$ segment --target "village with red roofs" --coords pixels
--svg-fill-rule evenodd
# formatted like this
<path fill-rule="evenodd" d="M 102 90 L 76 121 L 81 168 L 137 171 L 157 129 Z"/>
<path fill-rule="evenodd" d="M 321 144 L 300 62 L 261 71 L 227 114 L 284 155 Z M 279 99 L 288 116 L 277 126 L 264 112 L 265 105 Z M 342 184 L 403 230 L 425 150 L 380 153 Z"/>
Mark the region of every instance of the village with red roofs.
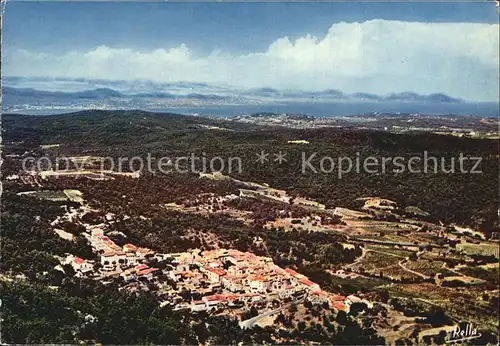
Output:
<path fill-rule="evenodd" d="M 60 259 L 61 265 L 56 268 L 64 272 L 63 265 L 70 265 L 75 272 L 75 276 L 91 278 L 105 283 L 116 278 L 121 284 L 121 290 L 131 291 L 150 290 L 151 285 L 155 285 L 161 299 L 161 306 L 169 305 L 175 310 L 223 312 L 240 317 L 244 324 L 245 312 L 254 307 L 259 314 L 279 311 L 272 302 L 281 301 L 287 303 L 295 303 L 307 301 L 313 304 L 319 304 L 332 310 L 349 312 L 352 304 L 360 302 L 372 307 L 371 301 L 355 295 L 343 295 L 324 291 L 318 284 L 291 268 L 282 268 L 274 263 L 270 257 L 258 256 L 250 252 L 244 252 L 234 249 L 220 249 L 203 251 L 196 249 L 186 252 L 163 254 L 129 243 L 120 246 L 104 234 L 106 224 L 100 225 L 86 225 L 87 230 L 84 234 L 98 257 L 99 261 L 86 260 L 72 255 Z M 72 217 L 89 210 L 82 209 L 68 213 Z M 281 310 L 289 306 L 283 303 Z"/>

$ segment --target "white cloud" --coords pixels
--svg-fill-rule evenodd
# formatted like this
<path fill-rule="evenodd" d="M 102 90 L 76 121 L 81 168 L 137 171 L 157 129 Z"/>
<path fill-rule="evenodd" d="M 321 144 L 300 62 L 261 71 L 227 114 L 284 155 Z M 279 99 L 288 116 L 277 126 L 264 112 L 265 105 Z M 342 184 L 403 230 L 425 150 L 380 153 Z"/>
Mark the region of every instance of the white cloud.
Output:
<path fill-rule="evenodd" d="M 332 25 L 325 37 L 320 38 L 307 35 L 294 41 L 286 37 L 278 39 L 271 43 L 266 51 L 243 55 L 234 55 L 218 51 L 206 56 L 197 56 L 188 45 L 144 52 L 127 49 L 114 49 L 103 46 L 84 52 L 68 52 L 60 55 L 22 50 L 4 51 L 4 74 L 21 76 L 78 77 L 109 79 L 148 79 L 159 82 L 185 81 L 215 83 L 249 87 L 270 86 L 280 88 L 318 89 L 335 88 L 350 92 L 368 92 L 380 94 L 410 90 L 420 93 L 444 92 L 454 96 L 472 100 L 498 100 L 499 46 L 499 25 L 472 23 L 420 23 L 393 21 L 373 20 L 361 23 L 339 23 Z"/>

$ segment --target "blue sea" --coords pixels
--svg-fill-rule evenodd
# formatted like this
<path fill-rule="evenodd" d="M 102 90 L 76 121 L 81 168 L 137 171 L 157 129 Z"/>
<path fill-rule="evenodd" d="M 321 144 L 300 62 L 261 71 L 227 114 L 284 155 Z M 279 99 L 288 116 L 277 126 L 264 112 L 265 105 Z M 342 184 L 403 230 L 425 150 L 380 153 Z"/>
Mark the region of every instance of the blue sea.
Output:
<path fill-rule="evenodd" d="M 483 117 L 500 117 L 499 103 L 430 103 L 408 102 L 342 102 L 294 102 L 275 104 L 245 105 L 233 105 L 186 107 L 158 108 L 142 108 L 142 110 L 156 112 L 165 112 L 192 115 L 226 117 L 231 117 L 263 112 L 277 113 L 302 114 L 319 117 L 329 117 L 362 115 L 374 113 L 408 114 L 417 113 L 423 115 L 459 115 Z M 73 107 L 53 109 L 31 109 L 19 110 L 14 113 L 42 115 L 68 113 L 83 110 Z"/>
<path fill-rule="evenodd" d="M 295 103 L 264 105 L 252 105 L 234 106 L 175 108 L 156 110 L 183 114 L 193 114 L 226 117 L 245 115 L 262 112 L 302 114 L 319 117 L 330 117 L 368 114 L 377 112 L 380 113 L 399 113 L 403 114 L 416 113 L 424 115 L 467 115 L 481 117 L 500 117 L 499 103 L 471 103 L 449 104 L 418 103 L 408 102 L 379 102 L 367 103 L 339 102 L 329 103 L 321 102 L 313 103 L 297 102 Z"/>

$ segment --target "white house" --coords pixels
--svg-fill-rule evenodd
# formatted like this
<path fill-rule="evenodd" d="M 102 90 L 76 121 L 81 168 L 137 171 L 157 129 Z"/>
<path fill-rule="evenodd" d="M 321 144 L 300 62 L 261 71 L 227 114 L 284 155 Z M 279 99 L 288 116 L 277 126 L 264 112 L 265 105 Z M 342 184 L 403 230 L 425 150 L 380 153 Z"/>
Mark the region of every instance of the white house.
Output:
<path fill-rule="evenodd" d="M 126 253 L 126 265 L 133 266 L 137 265 L 138 264 L 138 260 L 137 256 L 133 253 Z"/>
<path fill-rule="evenodd" d="M 205 303 L 207 308 L 211 307 L 216 306 L 224 301 L 225 301 L 224 296 L 216 294 L 215 295 L 207 296 L 202 297 L 202 301 L 206 302 Z"/>
<path fill-rule="evenodd" d="M 252 292 L 265 292 L 267 287 L 266 281 L 265 278 L 258 276 L 253 276 L 248 279 L 248 281 L 249 285 Z"/>
<path fill-rule="evenodd" d="M 200 301 L 193 301 L 193 302 L 190 307 L 191 307 L 191 311 L 203 311 L 207 310 L 208 307 L 207 306 L 203 300 L 198 300 Z"/>
<path fill-rule="evenodd" d="M 243 276 L 226 275 L 221 278 L 221 283 L 224 287 L 230 291 L 234 292 L 238 291 L 243 290 L 244 286 L 244 279 L 243 281 L 244 276 Z"/>
<path fill-rule="evenodd" d="M 72 258 L 71 264 L 75 271 L 78 272 L 85 273 L 89 272 L 93 270 L 93 264 L 92 264 L 85 260 L 79 257 L 76 257 Z"/>
<path fill-rule="evenodd" d="M 118 257 L 114 251 L 110 251 L 103 253 L 101 256 L 101 263 L 103 267 L 104 270 L 114 270 L 118 264 Z"/>
<path fill-rule="evenodd" d="M 324 291 L 320 290 L 316 290 L 318 291 L 313 291 L 308 295 L 307 299 L 313 303 L 314 304 L 318 304 L 329 303 L 330 297 L 328 293 Z"/>
<path fill-rule="evenodd" d="M 137 278 L 136 277 L 135 269 L 129 269 L 124 271 L 119 275 L 124 278 L 125 281 L 131 281 Z"/>
<path fill-rule="evenodd" d="M 222 276 L 226 275 L 226 271 L 222 269 L 216 268 L 203 268 L 202 270 L 206 277 L 213 283 L 220 283 L 221 277 L 224 277 Z"/>
<path fill-rule="evenodd" d="M 81 275 L 92 271 L 93 271 L 93 264 L 86 260 L 79 257 L 77 257 L 73 255 L 68 255 L 67 257 L 62 260 L 61 259 L 61 264 L 69 264 L 74 270 L 78 276 L 83 276 Z M 61 269 L 63 271 L 62 266 Z"/>

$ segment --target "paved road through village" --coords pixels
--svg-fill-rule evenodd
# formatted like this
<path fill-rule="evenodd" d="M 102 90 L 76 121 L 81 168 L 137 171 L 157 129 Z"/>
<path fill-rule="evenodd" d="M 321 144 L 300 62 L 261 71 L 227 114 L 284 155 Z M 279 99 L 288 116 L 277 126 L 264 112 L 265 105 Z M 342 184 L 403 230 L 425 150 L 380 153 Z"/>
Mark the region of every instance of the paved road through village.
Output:
<path fill-rule="evenodd" d="M 270 310 L 263 313 L 247 320 L 239 322 L 239 324 L 240 328 L 245 329 L 250 329 L 254 327 L 258 322 L 264 318 L 268 317 L 281 311 L 293 305 L 299 304 L 305 300 L 305 298 L 303 298 L 298 300 L 284 305 L 276 309 Z"/>

